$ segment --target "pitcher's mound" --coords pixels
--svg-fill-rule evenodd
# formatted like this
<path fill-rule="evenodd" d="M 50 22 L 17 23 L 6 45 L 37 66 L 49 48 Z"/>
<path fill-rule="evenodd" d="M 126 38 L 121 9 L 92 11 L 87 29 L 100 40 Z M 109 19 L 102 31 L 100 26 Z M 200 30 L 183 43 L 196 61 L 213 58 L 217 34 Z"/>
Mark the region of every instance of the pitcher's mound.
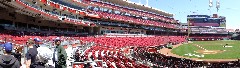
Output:
<path fill-rule="evenodd" d="M 198 50 L 195 52 L 203 54 L 215 54 L 220 53 L 226 51 L 224 50 Z"/>

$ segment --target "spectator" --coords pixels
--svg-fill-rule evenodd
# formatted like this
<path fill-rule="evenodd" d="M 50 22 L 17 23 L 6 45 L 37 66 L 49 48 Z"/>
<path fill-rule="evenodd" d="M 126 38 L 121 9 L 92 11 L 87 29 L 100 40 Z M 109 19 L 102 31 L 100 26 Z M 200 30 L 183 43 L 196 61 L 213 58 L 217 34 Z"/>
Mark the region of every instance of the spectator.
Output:
<path fill-rule="evenodd" d="M 66 68 L 67 64 L 66 66 L 67 55 L 65 49 L 64 50 L 63 46 L 59 45 L 61 44 L 61 41 L 59 37 L 58 37 L 53 41 L 55 41 L 55 45 L 56 45 L 54 50 L 53 57 L 53 61 L 55 64 L 55 68 Z"/>
<path fill-rule="evenodd" d="M 36 61 L 35 63 L 36 60 L 36 57 L 38 53 L 37 49 L 34 45 L 34 42 L 31 40 L 30 39 L 27 43 L 27 45 L 29 49 L 26 54 L 26 58 L 25 65 L 26 63 L 26 68 L 29 68 L 42 67 L 40 66 L 39 65 Z"/>
<path fill-rule="evenodd" d="M 39 38 L 35 38 L 34 41 L 35 42 L 34 45 L 35 43 L 34 47 L 37 48 L 41 46 L 39 45 L 41 41 Z"/>
<path fill-rule="evenodd" d="M 11 55 L 12 51 L 13 48 L 11 47 L 13 47 L 11 43 L 9 42 L 8 42 L 4 44 L 4 55 L 0 56 L 0 61 L 1 59 L 0 64 L 0 68 L 20 68 L 20 63 L 15 57 Z"/>

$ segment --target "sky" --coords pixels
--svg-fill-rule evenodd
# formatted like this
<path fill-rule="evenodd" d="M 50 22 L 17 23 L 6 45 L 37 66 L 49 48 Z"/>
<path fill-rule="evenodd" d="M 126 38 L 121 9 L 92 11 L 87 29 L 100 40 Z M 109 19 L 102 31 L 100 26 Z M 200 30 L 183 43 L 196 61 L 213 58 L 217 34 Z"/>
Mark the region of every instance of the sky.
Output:
<path fill-rule="evenodd" d="M 149 6 L 168 12 L 174 14 L 174 18 L 177 20 L 178 20 L 183 23 L 186 23 L 187 21 L 187 15 L 195 14 L 202 15 L 207 15 L 218 14 L 220 16 L 225 16 L 226 18 L 227 29 L 240 29 L 240 4 L 240 0 L 220 0 L 220 7 L 218 13 L 216 7 L 216 1 L 218 0 L 213 0 L 213 7 L 210 8 L 209 5 L 209 0 L 148 0 L 148 6 Z M 145 4 L 146 6 L 146 0 L 129 0 L 129 1 L 137 3 Z M 192 13 L 195 12 L 197 13 Z"/>

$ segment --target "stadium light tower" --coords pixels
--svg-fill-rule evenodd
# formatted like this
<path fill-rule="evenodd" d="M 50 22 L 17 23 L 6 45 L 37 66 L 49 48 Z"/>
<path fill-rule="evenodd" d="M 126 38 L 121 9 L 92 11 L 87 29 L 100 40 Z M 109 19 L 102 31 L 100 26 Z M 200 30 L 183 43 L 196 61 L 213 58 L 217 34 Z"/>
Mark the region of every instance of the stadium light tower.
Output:
<path fill-rule="evenodd" d="M 211 15 L 211 7 L 213 7 L 213 0 L 209 0 L 209 6 L 210 8 L 209 11 Z"/>
<path fill-rule="evenodd" d="M 217 0 L 216 3 L 217 13 L 220 7 L 220 0 Z"/>
<path fill-rule="evenodd" d="M 209 7 L 211 8 L 213 5 L 213 1 L 211 0 L 209 0 Z"/>

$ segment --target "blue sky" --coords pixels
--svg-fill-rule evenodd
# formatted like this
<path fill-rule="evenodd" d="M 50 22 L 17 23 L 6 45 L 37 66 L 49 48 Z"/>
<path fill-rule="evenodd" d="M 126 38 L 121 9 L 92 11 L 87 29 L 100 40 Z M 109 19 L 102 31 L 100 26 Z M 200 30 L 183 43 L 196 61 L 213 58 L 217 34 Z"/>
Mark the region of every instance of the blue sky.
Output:
<path fill-rule="evenodd" d="M 223 16 L 227 17 L 226 18 L 227 29 L 240 29 L 240 4 L 240 0 L 220 0 L 220 8 L 218 12 L 217 12 L 216 5 L 216 1 L 218 0 L 213 0 L 213 6 L 211 9 L 209 6 L 209 0 L 147 0 L 149 1 L 148 5 L 152 7 L 157 8 L 164 11 L 175 14 L 174 17 L 176 19 L 181 21 L 179 22 L 187 22 L 187 15 L 192 14 L 203 14 L 210 15 L 218 13 L 216 14 Z M 134 0 L 130 0 L 128 1 L 139 3 L 139 1 L 142 3 L 140 4 L 146 4 L 146 0 Z M 212 10 L 207 10 L 210 9 Z M 197 13 L 192 13 L 195 12 Z"/>

